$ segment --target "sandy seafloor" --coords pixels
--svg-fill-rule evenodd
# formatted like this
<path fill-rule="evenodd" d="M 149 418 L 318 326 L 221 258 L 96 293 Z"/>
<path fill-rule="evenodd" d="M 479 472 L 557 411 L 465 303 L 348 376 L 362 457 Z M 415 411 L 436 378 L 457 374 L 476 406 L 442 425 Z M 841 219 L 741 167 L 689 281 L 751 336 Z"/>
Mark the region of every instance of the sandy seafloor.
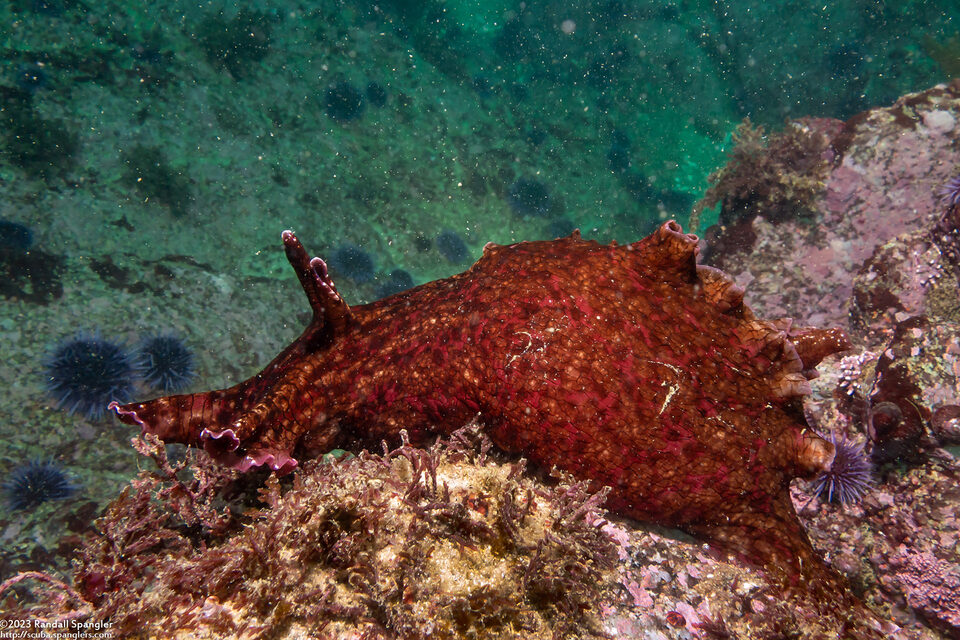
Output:
<path fill-rule="evenodd" d="M 484 243 L 549 238 L 554 230 L 576 226 L 598 241 L 638 239 L 668 217 L 683 222 L 731 148 L 730 133 L 745 115 L 775 128 L 789 117 L 813 116 L 843 119 L 956 76 L 960 25 L 944 3 L 920 2 L 864 10 L 856 3 L 837 3 L 792 30 L 790 46 L 769 47 L 777 16 L 732 6 L 597 2 L 570 9 L 551 1 L 475 8 L 428 2 L 421 14 L 404 3 L 169 3 L 151 12 L 117 2 L 15 1 L 0 7 L 2 152 L 0 156 L 0 218 L 30 227 L 34 238 L 25 263 L 20 249 L 4 247 L 2 258 L 12 284 L 0 307 L 0 476 L 31 459 L 55 459 L 80 488 L 73 497 L 22 512 L 0 507 L 0 580 L 20 570 L 66 571 L 79 537 L 143 464 L 129 445 L 131 430 L 109 417 L 92 421 L 57 408 L 44 387 L 44 362 L 57 344 L 78 334 L 98 335 L 132 348 L 144 336 L 172 331 L 196 354 L 195 390 L 226 386 L 254 374 L 300 332 L 310 314 L 281 250 L 280 231 L 294 228 L 312 254 L 328 256 L 345 243 L 360 245 L 375 263 L 375 279 L 360 283 L 334 271 L 339 288 L 350 303 L 370 302 L 392 269 L 405 269 L 417 284 L 460 271 L 476 259 Z M 838 521 L 874 534 L 890 518 L 934 541 L 950 586 L 957 577 L 957 462 L 945 448 L 919 464 L 888 467 L 865 503 L 842 510 L 797 496 L 817 547 L 867 586 L 879 582 L 854 555 L 863 545 L 829 547 L 844 535 Z M 630 562 L 651 600 L 635 590 L 632 616 L 610 625 L 619 637 L 695 637 L 694 626 L 666 624 L 665 613 L 689 601 L 683 564 L 699 547 L 653 533 L 632 549 L 684 546 L 680 560 Z M 732 258 L 726 267 L 743 284 L 768 293 L 772 315 L 796 313 L 810 300 L 787 289 L 813 263 L 777 257 L 793 276 L 766 276 Z M 329 116 L 324 93 L 339 82 L 383 85 L 387 100 L 345 123 Z M 938 615 L 898 602 L 898 621 L 921 637 L 951 637 L 960 627 L 929 622 Z M 550 203 L 534 214 L 511 205 L 510 189 L 521 178 L 544 183 Z M 957 171 L 958 128 L 941 130 L 945 154 L 924 187 L 929 194 Z M 434 240 L 445 229 L 462 237 L 469 255 L 447 259 Z M 900 498 L 924 499 L 936 487 L 938 504 L 903 512 Z M 144 157 L 164 168 L 141 185 Z M 826 380 L 837 380 L 836 364 L 827 364 Z M 702 228 L 716 221 L 715 211 L 706 214 Z M 50 279 L 39 265 L 54 265 Z"/>

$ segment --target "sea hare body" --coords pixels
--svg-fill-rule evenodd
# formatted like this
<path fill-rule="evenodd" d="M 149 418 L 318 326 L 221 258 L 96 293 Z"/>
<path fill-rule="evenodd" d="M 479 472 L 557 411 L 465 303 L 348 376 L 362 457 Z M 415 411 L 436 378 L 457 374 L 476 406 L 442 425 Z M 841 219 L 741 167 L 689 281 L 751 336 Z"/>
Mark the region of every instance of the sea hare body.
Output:
<path fill-rule="evenodd" d="M 382 438 L 396 443 L 403 428 L 414 445 L 454 430 L 475 417 L 498 446 L 544 467 L 556 466 L 611 489 L 606 507 L 621 515 L 681 528 L 778 573 L 794 587 L 824 586 L 837 580 L 812 551 L 790 502 L 787 485 L 794 477 L 811 475 L 832 463 L 833 446 L 810 431 L 799 406 L 818 361 L 849 346 L 839 330 L 796 329 L 787 320 L 759 321 L 742 302 L 743 291 L 723 272 L 696 264 L 697 240 L 671 221 L 643 240 L 622 247 L 581 240 L 578 233 L 559 240 L 486 247 L 480 260 L 468 271 L 352 309 L 341 299 L 320 258 L 310 259 L 293 233 L 284 231 L 283 242 L 315 314 L 307 330 L 259 374 L 233 388 L 113 407 L 121 419 L 169 441 L 203 447 L 220 461 L 244 469 L 265 464 L 285 473 L 301 458 L 340 448 L 378 447 Z"/>

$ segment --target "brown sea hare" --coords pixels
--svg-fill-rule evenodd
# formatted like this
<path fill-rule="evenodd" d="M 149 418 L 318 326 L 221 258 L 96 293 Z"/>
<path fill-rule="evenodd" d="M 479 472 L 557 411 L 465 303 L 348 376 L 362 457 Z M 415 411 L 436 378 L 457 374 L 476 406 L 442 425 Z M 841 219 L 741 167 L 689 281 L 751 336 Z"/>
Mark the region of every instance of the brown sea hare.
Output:
<path fill-rule="evenodd" d="M 820 359 L 850 346 L 842 331 L 792 327 L 789 320 L 761 321 L 742 303 L 743 292 L 728 275 L 697 263 L 697 239 L 671 220 L 644 240 L 621 246 L 582 240 L 578 233 L 555 241 L 486 246 L 480 260 L 463 274 L 429 283 L 353 309 L 339 296 L 322 259 L 309 257 L 293 232 L 283 232 L 283 243 L 315 315 L 304 333 L 256 376 L 229 389 L 112 406 L 122 420 L 166 440 L 204 448 L 220 461 L 244 470 L 265 464 L 282 473 L 292 470 L 300 459 L 338 448 L 353 450 L 399 442 L 399 430 L 407 429 L 412 445 L 421 445 L 476 418 L 496 445 L 545 468 L 556 466 L 611 490 L 606 506 L 616 514 L 683 529 L 778 575 L 788 587 L 829 596 L 831 611 L 857 605 L 840 580 L 813 552 L 791 504 L 787 486 L 793 478 L 810 476 L 831 465 L 834 446 L 811 431 L 802 414 L 801 399 Z"/>

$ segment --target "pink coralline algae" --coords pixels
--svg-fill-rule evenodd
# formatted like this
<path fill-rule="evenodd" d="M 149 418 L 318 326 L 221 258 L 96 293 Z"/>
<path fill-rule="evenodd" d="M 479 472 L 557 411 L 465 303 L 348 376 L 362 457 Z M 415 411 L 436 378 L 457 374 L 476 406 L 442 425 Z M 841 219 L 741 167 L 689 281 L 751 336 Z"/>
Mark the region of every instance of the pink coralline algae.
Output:
<path fill-rule="evenodd" d="M 942 560 L 929 551 L 918 553 L 901 546 L 899 556 L 891 559 L 891 563 L 897 570 L 897 577 L 905 592 L 908 604 L 932 623 L 955 636 L 960 633 L 960 569 L 956 564 Z"/>
<path fill-rule="evenodd" d="M 960 401 L 957 379 L 955 328 L 960 321 L 959 207 L 953 201 L 960 157 L 960 80 L 901 98 L 891 107 L 872 109 L 832 128 L 821 121 L 804 121 L 800 124 L 829 136 L 831 169 L 809 218 L 786 219 L 761 214 L 746 222 L 711 231 L 723 253 L 711 253 L 717 264 L 749 286 L 746 297 L 769 315 L 782 314 L 842 326 L 862 350 L 843 359 L 839 392 L 848 398 L 845 413 L 872 439 L 874 456 L 879 462 L 916 454 L 919 450 L 955 443 L 956 420 L 952 413 Z M 733 238 L 752 237 L 751 251 L 736 250 Z M 808 152 L 823 160 L 822 150 L 814 146 Z"/>
<path fill-rule="evenodd" d="M 941 218 L 945 207 L 938 190 L 955 175 L 960 162 L 960 80 L 901 98 L 893 106 L 867 111 L 843 123 L 828 126 L 819 121 L 804 121 L 800 124 L 830 135 L 831 165 L 820 195 L 806 215 L 789 219 L 760 215 L 742 225 L 730 224 L 707 233 L 724 249 L 724 255 L 709 258 L 743 284 L 749 283 L 748 302 L 767 316 L 787 315 L 806 323 L 845 326 L 848 302 L 853 291 L 853 278 L 878 247 L 897 236 L 912 232 L 930 233 Z M 935 264 L 919 268 L 919 277 L 927 277 L 937 269 Z M 924 264 L 931 256 L 923 255 L 918 258 Z M 818 148 L 811 148 L 810 153 L 823 154 Z"/>
<path fill-rule="evenodd" d="M 960 637 L 955 625 L 960 532 L 960 494 L 956 491 L 960 476 L 960 295 L 960 207 L 954 199 L 960 156 L 960 80 L 899 98 L 893 105 L 864 112 L 844 123 L 803 120 L 796 124 L 824 133 L 830 140 L 827 156 L 811 145 L 810 153 L 830 164 L 819 195 L 804 216 L 790 218 L 762 211 L 748 220 L 722 216 L 726 223 L 708 231 L 708 261 L 732 274 L 747 290 L 748 301 L 769 316 L 788 315 L 807 323 L 843 326 L 854 345 L 853 353 L 824 365 L 803 410 L 822 433 L 835 433 L 863 443 L 876 464 L 875 484 L 859 504 L 835 505 L 814 499 L 815 484 L 796 485 L 793 498 L 815 544 L 869 602 L 881 606 L 902 629 L 898 637 L 935 638 L 931 625 L 951 637 Z M 923 568 L 930 570 L 932 582 L 923 585 Z"/>

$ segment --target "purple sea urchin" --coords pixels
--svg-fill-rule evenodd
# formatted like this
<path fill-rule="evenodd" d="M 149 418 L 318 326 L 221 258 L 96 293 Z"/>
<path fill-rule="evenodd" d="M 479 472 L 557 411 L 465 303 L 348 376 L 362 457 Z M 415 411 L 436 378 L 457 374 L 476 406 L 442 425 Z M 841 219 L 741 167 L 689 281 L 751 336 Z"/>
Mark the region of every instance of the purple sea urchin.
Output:
<path fill-rule="evenodd" d="M 164 392 L 177 392 L 185 389 L 196 375 L 193 353 L 181 339 L 171 334 L 164 334 L 150 337 L 142 343 L 138 350 L 136 364 L 137 370 L 144 382 L 153 389 Z"/>
<path fill-rule="evenodd" d="M 80 336 L 60 344 L 44 364 L 47 390 L 58 406 L 72 413 L 95 419 L 103 415 L 109 402 L 113 401 L 124 402 L 132 397 L 134 386 L 134 363 L 124 348 L 114 343 L 95 336 Z"/>
<path fill-rule="evenodd" d="M 0 254 L 7 252 L 22 254 L 29 250 L 33 244 L 33 231 L 25 225 L 16 222 L 0 219 Z"/>
<path fill-rule="evenodd" d="M 435 244 L 439 252 L 451 263 L 456 264 L 460 264 L 470 257 L 470 251 L 463 238 L 459 233 L 450 229 L 445 229 L 439 233 L 435 240 Z"/>
<path fill-rule="evenodd" d="M 960 206 L 960 173 L 942 186 L 938 192 L 941 198 L 941 201 L 945 206 L 952 207 Z"/>
<path fill-rule="evenodd" d="M 366 85 L 365 94 L 367 101 L 375 107 L 382 107 L 386 105 L 388 97 L 387 89 L 381 84 L 372 80 Z"/>
<path fill-rule="evenodd" d="M 358 284 L 364 283 L 373 280 L 375 276 L 375 263 L 370 254 L 362 248 L 352 243 L 346 243 L 337 247 L 331 256 L 328 264 L 335 274 L 346 278 Z"/>
<path fill-rule="evenodd" d="M 518 178 L 509 188 L 507 196 L 508 204 L 515 214 L 526 217 L 542 217 L 549 213 L 551 206 L 551 198 L 547 186 L 538 180 L 525 178 Z"/>
<path fill-rule="evenodd" d="M 834 445 L 836 451 L 833 462 L 828 470 L 822 472 L 814 479 L 813 492 L 820 498 L 826 491 L 826 501 L 833 501 L 835 496 L 840 504 L 850 504 L 858 502 L 866 493 L 873 482 L 871 475 L 872 465 L 863 450 L 863 445 L 856 443 L 836 434 L 830 434 L 828 438 Z"/>
<path fill-rule="evenodd" d="M 400 269 L 394 269 L 386 278 L 382 279 L 377 288 L 377 294 L 378 298 L 383 298 L 416 286 L 412 277 L 407 271 Z"/>
<path fill-rule="evenodd" d="M 358 88 L 346 81 L 341 81 L 329 86 L 324 95 L 324 107 L 328 116 L 338 122 L 343 123 L 360 119 L 365 109 L 365 103 L 364 96 Z"/>
<path fill-rule="evenodd" d="M 14 469 L 2 486 L 8 506 L 12 510 L 20 510 L 31 509 L 47 501 L 66 499 L 75 493 L 78 488 L 69 479 L 65 471 L 53 460 L 33 460 Z"/>

